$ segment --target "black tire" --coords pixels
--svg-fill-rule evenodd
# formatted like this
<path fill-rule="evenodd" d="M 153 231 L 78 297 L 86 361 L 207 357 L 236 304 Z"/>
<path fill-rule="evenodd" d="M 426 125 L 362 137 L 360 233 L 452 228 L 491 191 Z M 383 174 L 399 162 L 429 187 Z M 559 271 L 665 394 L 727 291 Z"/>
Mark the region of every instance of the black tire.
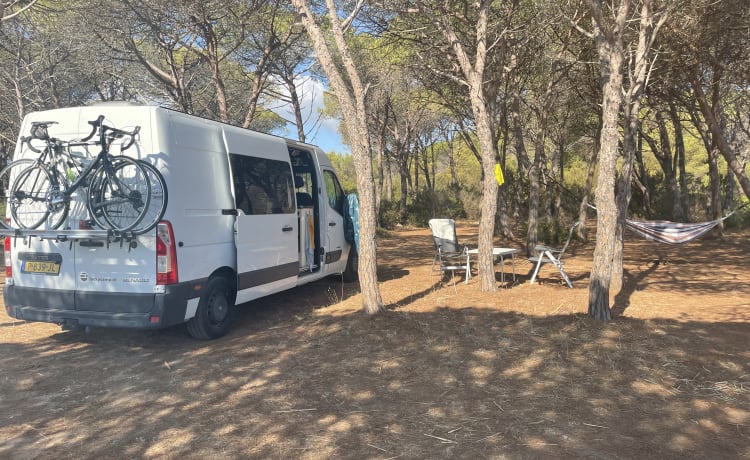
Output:
<path fill-rule="evenodd" d="M 343 279 L 345 283 L 354 282 L 358 281 L 358 253 L 354 247 L 351 247 L 345 270 L 343 274 Z"/>
<path fill-rule="evenodd" d="M 132 159 L 123 156 L 113 163 L 113 176 L 107 174 L 105 165 L 100 166 L 94 173 L 89 189 L 87 202 L 92 219 L 102 228 L 120 231 L 128 231 L 138 225 L 145 215 L 148 209 L 150 197 L 150 182 L 143 167 Z"/>
<path fill-rule="evenodd" d="M 234 292 L 229 281 L 223 277 L 212 277 L 208 282 L 199 302 L 195 316 L 189 320 L 186 325 L 187 331 L 193 338 L 206 340 L 219 338 L 228 332 L 234 319 Z"/>
<path fill-rule="evenodd" d="M 35 164 L 35 160 L 30 159 L 19 159 L 8 164 L 0 173 L 0 227 L 5 228 L 10 228 L 5 219 L 8 215 L 9 207 L 9 200 L 14 182 L 21 172 Z"/>
<path fill-rule="evenodd" d="M 136 160 L 144 170 L 150 182 L 150 201 L 143 219 L 131 230 L 136 234 L 142 234 L 147 232 L 154 228 L 162 218 L 166 210 L 168 199 L 168 194 L 166 184 L 164 178 L 157 168 L 150 163 L 142 160 Z"/>
<path fill-rule="evenodd" d="M 69 208 L 69 204 L 66 199 L 56 204 L 52 220 L 47 220 L 50 215 L 50 205 L 49 201 L 51 189 L 51 176 L 48 170 L 41 164 L 35 164 L 21 171 L 15 179 L 11 189 L 11 193 L 8 198 L 11 214 L 15 223 L 19 228 L 28 229 L 36 229 L 46 221 L 49 228 L 56 228 L 66 219 Z"/>

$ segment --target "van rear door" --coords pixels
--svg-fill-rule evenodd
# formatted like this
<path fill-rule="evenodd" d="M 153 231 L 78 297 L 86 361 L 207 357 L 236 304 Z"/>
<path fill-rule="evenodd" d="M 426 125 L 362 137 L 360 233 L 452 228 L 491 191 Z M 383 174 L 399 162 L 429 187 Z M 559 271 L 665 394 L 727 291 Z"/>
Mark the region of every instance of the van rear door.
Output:
<path fill-rule="evenodd" d="M 118 313 L 149 313 L 153 303 L 150 299 L 153 295 L 153 291 L 156 281 L 155 237 L 150 232 L 131 241 L 122 241 L 108 242 L 102 239 L 80 240 L 74 245 L 75 251 L 76 310 Z M 140 302 L 134 297 L 144 297 Z"/>
<path fill-rule="evenodd" d="M 141 236 L 132 241 L 107 241 L 106 237 L 87 237 L 97 232 L 90 231 L 87 224 L 88 214 L 85 204 L 85 191 L 79 190 L 72 194 L 70 211 L 66 222 L 59 231 L 41 229 L 39 234 L 28 230 L 29 237 L 10 237 L 14 256 L 13 281 L 17 286 L 25 288 L 31 297 L 25 303 L 34 307 L 55 310 L 77 310 L 96 312 L 137 313 L 151 308 L 155 278 L 155 237 Z M 91 127 L 88 122 L 97 118 L 102 109 L 95 107 L 77 108 L 30 114 L 27 118 L 21 132 L 28 132 L 31 121 L 51 120 L 55 122 L 50 129 L 50 134 L 61 139 L 75 139 L 87 135 Z M 127 126 L 134 118 L 127 107 L 119 111 L 108 111 L 108 122 L 117 126 Z M 121 294 L 133 294 L 144 297 L 142 302 L 133 302 L 133 297 Z M 75 153 L 83 155 L 86 151 L 81 147 L 76 147 Z"/>

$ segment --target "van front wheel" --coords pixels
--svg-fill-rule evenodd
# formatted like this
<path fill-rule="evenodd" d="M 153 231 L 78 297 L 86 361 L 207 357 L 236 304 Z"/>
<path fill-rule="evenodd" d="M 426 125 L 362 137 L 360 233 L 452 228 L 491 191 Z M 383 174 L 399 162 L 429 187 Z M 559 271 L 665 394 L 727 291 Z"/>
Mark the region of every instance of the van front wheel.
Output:
<path fill-rule="evenodd" d="M 187 331 L 192 337 L 205 340 L 218 338 L 224 335 L 229 331 L 234 315 L 234 310 L 232 288 L 226 278 L 220 277 L 216 277 L 209 280 L 204 292 L 200 299 L 196 315 L 187 322 Z"/>

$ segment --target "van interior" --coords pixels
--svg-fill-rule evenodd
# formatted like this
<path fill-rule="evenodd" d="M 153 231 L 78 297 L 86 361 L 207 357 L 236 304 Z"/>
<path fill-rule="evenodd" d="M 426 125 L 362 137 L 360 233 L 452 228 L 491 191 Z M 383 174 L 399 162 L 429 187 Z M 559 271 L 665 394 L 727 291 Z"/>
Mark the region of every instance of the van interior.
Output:
<path fill-rule="evenodd" d="M 320 187 L 312 154 L 306 150 L 289 146 L 289 152 L 294 178 L 294 183 L 297 206 L 299 235 L 298 251 L 300 255 L 300 275 L 319 271 L 321 266 L 320 259 L 321 236 L 320 231 L 315 224 L 319 218 L 319 200 L 313 198 L 319 196 Z"/>

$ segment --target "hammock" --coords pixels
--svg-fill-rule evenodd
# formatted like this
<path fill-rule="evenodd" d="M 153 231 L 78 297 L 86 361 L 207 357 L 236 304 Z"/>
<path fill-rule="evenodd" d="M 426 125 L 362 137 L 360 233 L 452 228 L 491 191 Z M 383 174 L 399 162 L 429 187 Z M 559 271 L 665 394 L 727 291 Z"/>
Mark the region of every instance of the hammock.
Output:
<path fill-rule="evenodd" d="M 626 219 L 625 226 L 626 228 L 643 237 L 650 240 L 670 244 L 680 244 L 692 241 L 704 235 L 716 226 L 733 215 L 734 213 L 748 205 L 750 201 L 737 208 L 721 218 L 711 221 L 695 223 L 678 223 L 664 220 L 654 221 L 639 221 Z M 595 206 L 588 204 L 589 207 L 596 210 Z"/>
<path fill-rule="evenodd" d="M 671 244 L 680 244 L 688 242 L 698 238 L 704 235 L 724 220 L 731 216 L 733 213 L 730 214 L 720 219 L 706 222 L 694 223 L 679 223 L 667 221 L 637 221 L 626 219 L 626 228 L 649 240 Z"/>

